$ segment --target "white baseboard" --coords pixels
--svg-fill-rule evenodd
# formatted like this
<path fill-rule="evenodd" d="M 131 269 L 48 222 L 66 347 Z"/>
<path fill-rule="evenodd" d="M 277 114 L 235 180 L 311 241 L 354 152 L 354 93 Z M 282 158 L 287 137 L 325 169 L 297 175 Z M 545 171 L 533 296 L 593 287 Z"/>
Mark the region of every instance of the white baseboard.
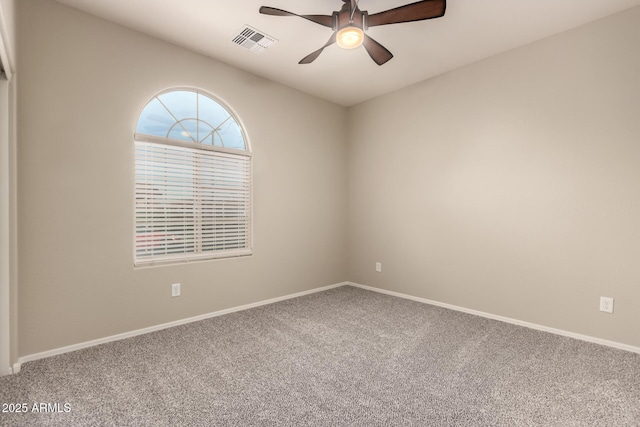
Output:
<path fill-rule="evenodd" d="M 231 313 L 245 310 L 286 300 L 303 296 L 347 285 L 347 282 L 336 284 L 274 298 L 205 314 L 171 322 L 106 337 L 38 353 L 20 357 L 17 363 L 13 365 L 13 374 L 19 373 L 22 364 L 28 362 L 50 357 L 98 345 L 128 338 L 173 327 L 203 320 Z"/>
<path fill-rule="evenodd" d="M 544 326 L 532 323 L 466 308 L 391 291 L 350 282 L 343 282 L 335 284 L 284 296 L 261 301 L 188 318 L 132 331 L 51 350 L 21 357 L 8 371 L 16 374 L 20 372 L 23 363 L 29 362 L 103 344 L 165 329 L 257 307 L 307 295 L 347 285 L 392 296 L 441 307 L 504 322 L 546 332 L 640 354 L 640 347 L 634 346 Z"/>
<path fill-rule="evenodd" d="M 567 331 L 549 327 L 515 319 L 492 314 L 449 304 L 382 289 L 350 282 L 347 282 L 348 285 L 367 290 L 432 305 L 483 317 L 533 329 L 597 344 L 640 354 L 640 347 L 637 347 L 625 344 Z"/>

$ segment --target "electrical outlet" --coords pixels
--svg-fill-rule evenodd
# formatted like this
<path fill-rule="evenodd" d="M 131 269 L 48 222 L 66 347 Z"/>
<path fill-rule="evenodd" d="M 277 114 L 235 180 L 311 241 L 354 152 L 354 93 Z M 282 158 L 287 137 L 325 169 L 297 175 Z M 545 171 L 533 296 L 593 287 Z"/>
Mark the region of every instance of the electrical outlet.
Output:
<path fill-rule="evenodd" d="M 381 272 L 382 270 L 382 264 L 380 262 L 376 262 L 376 272 Z"/>
<path fill-rule="evenodd" d="M 173 297 L 177 297 L 181 295 L 181 284 L 179 283 L 175 283 L 173 284 L 172 285 L 171 292 L 171 296 Z"/>
<path fill-rule="evenodd" d="M 613 313 L 614 307 L 614 300 L 613 298 L 605 297 L 601 297 L 600 300 L 600 311 L 609 313 Z"/>

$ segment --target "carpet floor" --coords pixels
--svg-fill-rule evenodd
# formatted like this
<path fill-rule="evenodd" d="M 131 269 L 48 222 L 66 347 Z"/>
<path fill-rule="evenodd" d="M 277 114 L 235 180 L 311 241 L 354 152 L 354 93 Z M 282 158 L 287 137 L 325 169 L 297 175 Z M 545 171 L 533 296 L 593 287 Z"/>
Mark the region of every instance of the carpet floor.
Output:
<path fill-rule="evenodd" d="M 19 374 L 0 378 L 0 405 L 27 404 L 27 413 L 0 412 L 0 425 L 7 426 L 408 426 L 640 426 L 640 355 L 347 286 L 24 364 Z"/>

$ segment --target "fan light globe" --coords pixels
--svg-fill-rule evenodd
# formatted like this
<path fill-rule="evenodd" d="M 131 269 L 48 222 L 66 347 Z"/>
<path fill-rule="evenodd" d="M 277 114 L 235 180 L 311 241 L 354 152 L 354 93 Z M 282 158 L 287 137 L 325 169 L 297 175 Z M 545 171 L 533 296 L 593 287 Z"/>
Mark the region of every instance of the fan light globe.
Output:
<path fill-rule="evenodd" d="M 364 34 L 361 28 L 352 26 L 348 26 L 338 31 L 336 41 L 339 47 L 346 49 L 353 49 L 358 47 L 362 45 L 364 38 Z"/>

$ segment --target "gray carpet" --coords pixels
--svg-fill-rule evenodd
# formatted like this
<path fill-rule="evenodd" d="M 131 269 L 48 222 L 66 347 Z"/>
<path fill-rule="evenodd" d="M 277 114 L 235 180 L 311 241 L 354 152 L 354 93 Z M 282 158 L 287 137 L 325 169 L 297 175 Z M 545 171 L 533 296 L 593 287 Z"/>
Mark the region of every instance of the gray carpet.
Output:
<path fill-rule="evenodd" d="M 33 362 L 26 363 L 18 375 L 0 378 L 0 403 L 27 403 L 30 411 L 33 403 L 58 403 L 62 411 L 66 402 L 70 412 L 12 414 L 0 413 L 0 426 L 60 425 L 213 426 L 640 426 L 640 355 L 622 351 L 350 287 L 340 288 Z"/>

